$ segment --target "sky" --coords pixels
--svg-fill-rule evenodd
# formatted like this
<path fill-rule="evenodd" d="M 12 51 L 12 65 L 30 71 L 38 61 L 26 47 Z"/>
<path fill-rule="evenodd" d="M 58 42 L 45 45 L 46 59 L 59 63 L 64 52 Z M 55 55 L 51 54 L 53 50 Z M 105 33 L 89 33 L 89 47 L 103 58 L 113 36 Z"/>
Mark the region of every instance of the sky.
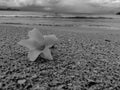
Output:
<path fill-rule="evenodd" d="M 16 8 L 15 7 L 19 8 L 23 7 L 21 8 L 25 7 L 23 8 L 28 7 L 29 7 L 33 8 L 31 7 L 36 6 L 38 11 L 39 11 L 42 6 L 43 10 L 47 11 L 51 11 L 66 12 L 84 13 L 109 13 L 109 12 L 111 13 L 120 11 L 119 8 L 120 10 L 120 0 L 0 0 L 0 6 L 12 7 Z"/>

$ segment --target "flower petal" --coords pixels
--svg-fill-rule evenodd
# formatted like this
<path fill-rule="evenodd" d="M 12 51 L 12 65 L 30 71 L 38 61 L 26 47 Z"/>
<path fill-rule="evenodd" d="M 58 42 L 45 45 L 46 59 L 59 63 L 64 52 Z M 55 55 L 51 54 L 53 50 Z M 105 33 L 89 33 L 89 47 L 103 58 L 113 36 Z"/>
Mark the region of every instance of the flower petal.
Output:
<path fill-rule="evenodd" d="M 42 50 L 42 52 L 44 56 L 44 58 L 48 59 L 49 60 L 53 60 L 53 58 L 51 54 L 51 52 L 49 48 L 45 48 L 43 52 Z"/>
<path fill-rule="evenodd" d="M 28 40 L 22 40 L 19 42 L 17 43 L 28 48 L 31 50 L 36 49 L 40 47 L 39 43 L 38 43 L 35 41 L 31 39 L 26 39 Z"/>
<path fill-rule="evenodd" d="M 30 60 L 31 61 L 35 61 L 39 55 L 40 55 L 41 51 L 35 50 L 31 50 L 28 55 L 28 57 Z"/>
<path fill-rule="evenodd" d="M 44 35 L 44 42 L 45 46 L 52 47 L 52 45 L 54 45 L 58 40 L 58 38 L 54 35 Z"/>
<path fill-rule="evenodd" d="M 33 30 L 28 32 L 29 39 L 30 38 L 31 38 L 36 41 L 40 43 L 43 42 L 44 39 L 43 36 L 38 29 L 34 28 Z"/>

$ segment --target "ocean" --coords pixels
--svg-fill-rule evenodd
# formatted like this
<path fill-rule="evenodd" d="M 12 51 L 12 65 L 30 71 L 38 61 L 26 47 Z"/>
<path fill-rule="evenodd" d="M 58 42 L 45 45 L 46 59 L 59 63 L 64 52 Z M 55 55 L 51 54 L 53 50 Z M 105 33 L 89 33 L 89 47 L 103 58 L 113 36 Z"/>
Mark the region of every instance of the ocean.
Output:
<path fill-rule="evenodd" d="M 51 27 L 55 27 L 67 29 L 94 29 L 98 30 L 96 29 L 107 30 L 120 30 L 119 27 L 120 29 L 120 16 L 118 15 L 84 15 L 79 14 L 75 15 L 74 13 L 74 15 L 66 14 L 60 14 L 54 13 L 56 14 L 51 13 L 39 12 L 31 12 L 15 11 L 0 11 L 0 24 L 18 25 L 27 25 L 38 26 Z"/>

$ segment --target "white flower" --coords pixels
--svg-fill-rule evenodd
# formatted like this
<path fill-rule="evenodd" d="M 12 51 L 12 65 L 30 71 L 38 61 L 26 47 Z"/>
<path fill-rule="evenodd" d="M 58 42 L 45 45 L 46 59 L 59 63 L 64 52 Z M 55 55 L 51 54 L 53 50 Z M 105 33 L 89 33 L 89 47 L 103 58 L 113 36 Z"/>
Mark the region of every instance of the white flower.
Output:
<path fill-rule="evenodd" d="M 58 40 L 56 36 L 54 35 L 45 35 L 43 36 L 38 29 L 33 29 L 32 31 L 28 32 L 29 39 L 25 40 L 21 40 L 21 41 L 17 43 L 19 44 L 26 47 L 30 49 L 29 54 L 28 52 L 28 57 L 30 60 L 31 61 L 35 61 L 39 55 L 43 54 L 43 58 L 51 60 L 53 60 L 53 58 L 51 54 L 50 47 L 52 47 Z"/>

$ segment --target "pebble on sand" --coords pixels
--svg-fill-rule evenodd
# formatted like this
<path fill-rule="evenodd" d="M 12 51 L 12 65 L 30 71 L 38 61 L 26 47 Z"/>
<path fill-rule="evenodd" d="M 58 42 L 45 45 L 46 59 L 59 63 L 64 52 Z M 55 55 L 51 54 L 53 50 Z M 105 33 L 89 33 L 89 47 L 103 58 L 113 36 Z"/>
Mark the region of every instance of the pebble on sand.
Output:
<path fill-rule="evenodd" d="M 18 84 L 23 84 L 27 81 L 24 79 L 20 79 L 22 80 L 18 80 Z"/>

